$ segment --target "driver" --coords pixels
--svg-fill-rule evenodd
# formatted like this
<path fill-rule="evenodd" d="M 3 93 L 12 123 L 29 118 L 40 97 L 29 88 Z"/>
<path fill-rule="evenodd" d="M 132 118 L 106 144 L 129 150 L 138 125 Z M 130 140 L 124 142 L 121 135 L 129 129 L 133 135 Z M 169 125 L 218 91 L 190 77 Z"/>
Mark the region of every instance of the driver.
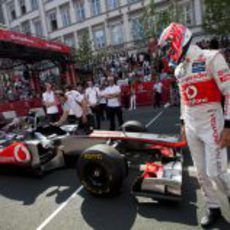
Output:
<path fill-rule="evenodd" d="M 201 220 L 201 227 L 210 227 L 221 217 L 220 204 L 213 186 L 213 181 L 230 199 L 230 176 L 227 172 L 227 148 L 230 144 L 230 70 L 224 58 L 219 51 L 209 50 L 201 50 L 197 45 L 191 45 L 192 34 L 190 30 L 182 25 L 175 23 L 171 23 L 163 32 L 159 40 L 158 44 L 160 51 L 160 55 L 166 57 L 171 67 L 175 68 L 175 75 L 179 85 L 181 97 L 181 110 L 182 136 L 186 137 L 191 153 L 194 164 L 197 170 L 199 183 L 206 199 L 208 209 L 206 214 Z M 223 95 L 225 99 L 224 115 L 221 105 L 221 99 Z"/>

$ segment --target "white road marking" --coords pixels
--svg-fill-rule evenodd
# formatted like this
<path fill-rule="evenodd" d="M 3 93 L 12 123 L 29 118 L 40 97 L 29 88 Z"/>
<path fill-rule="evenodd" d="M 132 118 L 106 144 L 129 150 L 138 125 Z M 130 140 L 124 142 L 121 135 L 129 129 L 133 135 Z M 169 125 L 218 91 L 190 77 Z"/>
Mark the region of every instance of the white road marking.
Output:
<path fill-rule="evenodd" d="M 164 106 L 163 110 L 161 110 L 155 117 L 154 116 L 152 120 L 148 122 L 145 126 L 147 128 L 151 125 L 162 115 L 166 108 L 167 109 L 170 105 L 170 103 L 166 103 Z"/>
<path fill-rule="evenodd" d="M 150 122 L 149 122 L 145 125 L 147 129 L 150 125 L 151 125 L 162 115 L 164 111 L 159 112 Z"/>
<path fill-rule="evenodd" d="M 75 197 L 76 197 L 77 194 L 82 191 L 83 187 L 84 186 L 80 186 L 71 196 L 56 209 L 46 220 L 44 220 L 42 224 L 38 227 L 37 228 L 36 230 L 40 230 L 44 229 L 44 227 L 48 225 L 51 221 L 62 209 L 66 207 L 71 200 Z"/>

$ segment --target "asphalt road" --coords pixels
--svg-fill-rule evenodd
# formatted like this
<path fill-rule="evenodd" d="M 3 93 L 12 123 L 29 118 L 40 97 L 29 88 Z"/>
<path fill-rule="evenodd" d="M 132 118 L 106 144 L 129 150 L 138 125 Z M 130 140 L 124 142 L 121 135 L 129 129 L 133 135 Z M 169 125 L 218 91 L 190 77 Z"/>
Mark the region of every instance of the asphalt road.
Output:
<path fill-rule="evenodd" d="M 151 199 L 143 198 L 135 199 L 130 193 L 131 175 L 127 180 L 119 196 L 112 198 L 101 199 L 93 197 L 86 192 L 80 185 L 74 169 L 64 169 L 51 172 L 41 179 L 14 175 L 0 175 L 0 230 L 31 230 L 35 229 L 39 230 L 43 229 L 48 230 L 71 230 L 98 229 L 96 230 L 157 229 L 163 230 L 172 229 L 178 230 L 197 229 L 201 229 L 198 224 L 202 214 L 205 212 L 205 205 L 197 182 L 188 151 L 185 150 L 185 164 L 183 193 L 183 200 L 177 205 L 153 202 Z M 175 108 L 168 108 L 149 128 L 150 131 L 157 133 L 175 134 L 179 132 L 179 109 Z M 149 123 L 153 117 L 161 111 L 150 108 L 140 108 L 135 111 L 125 111 L 125 120 L 134 119 L 139 120 L 145 124 Z M 223 210 L 225 217 L 229 219 L 230 211 L 227 207 L 225 197 L 221 194 L 219 194 L 223 204 Z M 227 221 L 223 219 L 216 225 L 214 229 L 230 229 L 230 225 Z M 103 125 L 105 129 L 108 125 L 106 122 Z"/>

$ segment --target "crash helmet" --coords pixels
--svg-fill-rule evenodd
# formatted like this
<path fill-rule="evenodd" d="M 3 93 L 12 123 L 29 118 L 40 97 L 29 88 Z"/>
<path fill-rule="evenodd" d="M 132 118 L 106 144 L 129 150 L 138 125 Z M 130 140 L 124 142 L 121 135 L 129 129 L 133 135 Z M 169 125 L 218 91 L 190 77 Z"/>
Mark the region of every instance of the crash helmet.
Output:
<path fill-rule="evenodd" d="M 169 64 L 169 66 L 175 68 L 179 63 L 181 59 L 186 52 L 188 48 L 192 38 L 192 34 L 190 30 L 186 27 L 180 24 L 173 22 L 162 32 L 158 42 L 159 53 L 160 57 L 165 58 L 166 58 Z"/>

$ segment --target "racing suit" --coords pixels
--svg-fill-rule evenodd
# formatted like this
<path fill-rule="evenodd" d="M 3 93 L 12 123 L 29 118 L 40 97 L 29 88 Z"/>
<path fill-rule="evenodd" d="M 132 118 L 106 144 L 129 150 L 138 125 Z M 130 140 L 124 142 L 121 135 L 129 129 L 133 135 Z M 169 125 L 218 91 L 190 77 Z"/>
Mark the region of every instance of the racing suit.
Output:
<path fill-rule="evenodd" d="M 181 110 L 181 118 L 184 122 L 187 141 L 190 149 L 194 164 L 197 170 L 198 178 L 200 185 L 206 199 L 208 208 L 217 208 L 221 206 L 216 195 L 212 182 L 214 181 L 221 190 L 230 198 L 230 174 L 227 173 L 227 148 L 220 148 L 218 144 L 221 131 L 226 127 L 230 127 L 230 70 L 223 56 L 218 51 L 202 50 L 197 46 L 191 45 L 188 50 L 184 61 L 178 65 L 175 71 L 175 75 L 178 81 L 179 85 L 182 103 Z M 224 113 L 221 105 L 221 101 L 224 96 L 225 102 Z"/>

